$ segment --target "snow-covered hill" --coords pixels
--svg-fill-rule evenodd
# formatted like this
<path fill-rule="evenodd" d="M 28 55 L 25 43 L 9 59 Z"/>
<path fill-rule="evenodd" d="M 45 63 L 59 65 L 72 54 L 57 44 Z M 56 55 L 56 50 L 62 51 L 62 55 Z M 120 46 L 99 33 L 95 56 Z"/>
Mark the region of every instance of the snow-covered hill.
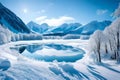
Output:
<path fill-rule="evenodd" d="M 32 21 L 28 23 L 27 26 L 29 29 L 33 31 L 41 34 L 42 33 L 43 33 L 48 30 L 49 27 L 48 24 L 44 23 L 40 25 Z"/>
<path fill-rule="evenodd" d="M 11 11 L 5 7 L 0 3 L 0 24 L 9 29 L 11 32 L 16 33 L 30 33 L 30 31 L 19 17 L 18 17 Z"/>

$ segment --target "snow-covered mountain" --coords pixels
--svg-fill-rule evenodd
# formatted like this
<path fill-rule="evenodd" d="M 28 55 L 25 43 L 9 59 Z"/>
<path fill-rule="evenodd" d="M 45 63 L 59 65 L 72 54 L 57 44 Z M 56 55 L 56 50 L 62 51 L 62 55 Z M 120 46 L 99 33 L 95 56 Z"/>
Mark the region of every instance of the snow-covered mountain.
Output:
<path fill-rule="evenodd" d="M 49 27 L 48 24 L 44 23 L 40 25 L 32 21 L 30 21 L 27 25 L 27 27 L 31 30 L 35 32 L 42 33 L 43 33 L 48 30 Z"/>
<path fill-rule="evenodd" d="M 65 23 L 59 26 L 53 27 L 53 28 L 48 25 L 45 23 L 40 25 L 32 21 L 27 24 L 28 28 L 33 31 L 36 32 L 41 33 L 45 36 L 63 36 L 69 34 L 73 34 L 71 35 L 75 34 L 82 35 L 80 34 L 85 35 L 89 35 L 93 34 L 96 30 L 104 30 L 105 28 L 106 27 L 110 25 L 111 23 L 111 21 L 107 21 L 107 20 L 101 22 L 95 21 L 93 21 L 87 24 L 82 26 L 80 23 L 69 23 L 71 24 Z"/>
<path fill-rule="evenodd" d="M 106 27 L 110 25 L 111 23 L 111 21 L 108 21 L 106 20 L 101 22 L 95 21 L 93 21 L 75 30 L 70 32 L 70 34 L 79 34 L 90 35 L 96 31 L 97 30 L 104 30 L 105 28 Z"/>
<path fill-rule="evenodd" d="M 106 20 L 101 22 L 95 21 L 93 21 L 85 25 L 81 26 L 81 24 L 77 23 L 73 23 L 69 24 L 65 23 L 60 26 L 54 28 L 47 31 L 46 32 L 44 35 L 45 36 L 54 36 L 52 37 L 57 36 L 65 36 L 62 38 L 67 39 L 78 39 L 79 38 L 83 39 L 87 39 L 90 37 L 88 36 L 92 34 L 97 30 L 104 30 L 105 28 L 106 27 L 110 25 L 111 23 L 111 21 L 108 21 Z"/>
<path fill-rule="evenodd" d="M 81 24 L 77 23 L 73 23 L 69 24 L 65 23 L 61 25 L 51 31 L 51 32 L 56 33 L 68 33 L 68 32 L 73 30 L 81 26 Z"/>
<path fill-rule="evenodd" d="M 82 25 L 79 23 L 71 23 L 69 24 L 65 23 L 61 25 L 52 29 L 47 31 L 45 34 L 46 35 L 58 35 L 62 36 L 70 32 L 71 31 L 72 31 L 80 27 Z"/>
<path fill-rule="evenodd" d="M 9 29 L 11 32 L 16 33 L 30 33 L 30 31 L 19 17 L 18 17 L 11 11 L 5 7 L 0 3 L 0 24 Z"/>

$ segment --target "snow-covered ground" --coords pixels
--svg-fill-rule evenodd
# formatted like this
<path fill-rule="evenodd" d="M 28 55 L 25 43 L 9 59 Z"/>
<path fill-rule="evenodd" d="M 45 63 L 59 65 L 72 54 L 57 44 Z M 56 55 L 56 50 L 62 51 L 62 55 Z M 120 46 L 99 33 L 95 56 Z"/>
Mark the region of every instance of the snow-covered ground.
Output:
<path fill-rule="evenodd" d="M 49 40 L 31 41 L 24 41 L 14 42 L 6 44 L 0 46 L 0 64 L 4 64 L 1 66 L 0 67 L 0 80 L 119 80 L 120 78 L 120 66 L 113 61 L 106 61 L 102 62 L 105 64 L 100 64 L 98 65 L 93 63 L 92 61 L 93 60 L 89 58 L 88 47 L 88 41 L 86 40 L 82 40 L 76 39 L 78 40 Z M 19 53 L 19 48 L 24 45 L 24 46 L 28 45 L 32 45 L 35 44 L 58 44 L 63 46 L 58 49 L 57 50 L 55 45 L 52 45 L 52 47 L 46 48 L 46 46 L 39 50 L 39 49 L 33 53 L 28 53 L 31 54 L 36 54 L 43 55 L 51 56 L 49 55 L 60 56 L 73 56 L 74 59 L 74 56 L 80 54 L 80 53 L 84 55 L 79 59 L 74 62 L 60 61 L 55 60 L 53 61 L 44 61 L 44 59 L 42 60 L 35 60 L 34 58 L 30 59 L 30 57 L 26 57 L 22 54 Z M 81 50 L 85 51 L 85 54 L 80 52 L 72 53 L 72 50 L 68 50 L 72 48 L 72 49 L 76 49 L 78 48 Z M 69 49 L 66 50 L 66 45 Z M 26 50 L 22 52 L 25 53 Z M 71 46 L 73 47 L 70 47 Z M 7 67 L 4 67 L 5 66 Z"/>

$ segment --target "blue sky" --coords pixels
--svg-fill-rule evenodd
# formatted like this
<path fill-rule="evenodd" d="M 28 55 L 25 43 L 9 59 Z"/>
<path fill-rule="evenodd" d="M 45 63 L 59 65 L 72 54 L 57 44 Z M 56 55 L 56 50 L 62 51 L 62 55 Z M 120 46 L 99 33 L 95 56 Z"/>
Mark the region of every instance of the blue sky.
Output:
<path fill-rule="evenodd" d="M 52 26 L 57 26 L 63 23 L 68 22 L 68 23 L 73 22 L 78 22 L 82 24 L 85 24 L 91 21 L 96 20 L 100 21 L 107 20 L 112 20 L 113 18 L 112 19 L 111 15 L 116 8 L 117 8 L 120 1 L 120 0 L 0 0 L 1 3 L 12 11 L 18 16 L 26 23 L 28 23 L 30 21 L 34 21 L 40 24 L 45 23 L 47 23 Z"/>

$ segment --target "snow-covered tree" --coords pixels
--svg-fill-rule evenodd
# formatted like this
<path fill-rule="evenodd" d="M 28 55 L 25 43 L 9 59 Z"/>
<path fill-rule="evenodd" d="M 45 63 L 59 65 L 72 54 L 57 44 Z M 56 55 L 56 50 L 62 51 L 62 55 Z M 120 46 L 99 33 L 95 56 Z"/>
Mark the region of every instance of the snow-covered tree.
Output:
<path fill-rule="evenodd" d="M 90 47 L 92 52 L 93 50 L 93 52 L 96 56 L 97 61 L 100 62 L 101 62 L 101 53 L 100 53 L 102 42 L 103 44 L 103 38 L 104 40 L 103 36 L 104 36 L 102 32 L 103 31 L 98 30 L 91 36 L 90 41 Z"/>
<path fill-rule="evenodd" d="M 15 41 L 26 40 L 41 40 L 42 38 L 43 37 L 39 34 L 30 33 L 32 34 L 30 34 L 20 33 L 18 34 L 13 34 L 11 38 L 11 41 Z"/>
<path fill-rule="evenodd" d="M 11 39 L 11 33 L 7 28 L 0 24 L 0 44 L 3 44 L 9 42 Z"/>
<path fill-rule="evenodd" d="M 117 59 L 115 60 L 119 61 L 120 56 L 119 58 L 120 54 L 119 55 L 120 47 L 120 18 L 119 17 L 108 27 L 110 28 L 106 28 L 105 31 L 104 31 L 106 36 L 108 36 L 109 45 L 111 50 L 113 54 L 112 58 Z"/>
<path fill-rule="evenodd" d="M 90 39 L 91 51 L 93 51 L 96 56 L 98 62 L 101 62 L 101 54 L 105 53 L 107 53 L 109 55 L 111 59 L 114 59 L 118 62 L 120 62 L 120 7 L 119 5 L 118 9 L 116 9 L 114 13 L 114 17 L 116 17 L 116 21 L 115 19 L 109 27 L 106 27 L 106 28 L 103 32 L 99 31 L 97 31 L 92 35 Z M 105 55 L 107 54 L 103 54 Z"/>

